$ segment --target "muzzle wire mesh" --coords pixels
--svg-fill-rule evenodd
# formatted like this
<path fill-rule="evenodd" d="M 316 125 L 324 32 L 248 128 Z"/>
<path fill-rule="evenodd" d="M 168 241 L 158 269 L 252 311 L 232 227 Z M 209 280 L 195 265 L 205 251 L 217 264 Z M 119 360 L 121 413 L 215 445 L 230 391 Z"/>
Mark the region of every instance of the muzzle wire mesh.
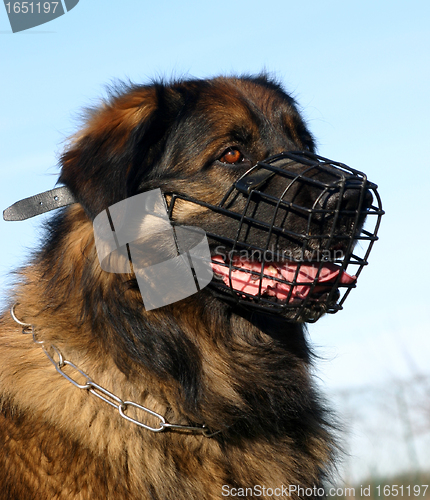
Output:
<path fill-rule="evenodd" d="M 224 261 L 212 259 L 213 265 L 224 267 L 228 277 L 224 280 L 215 276 L 210 285 L 214 294 L 223 299 L 250 308 L 254 308 L 270 313 L 281 313 L 291 320 L 314 322 L 324 313 L 335 313 L 340 309 L 356 282 L 342 283 L 342 271 L 347 271 L 357 278 L 368 263 L 368 257 L 375 241 L 383 213 L 381 201 L 376 185 L 369 181 L 366 175 L 341 163 L 335 162 L 308 152 L 287 152 L 269 158 L 256 164 L 232 184 L 217 206 L 188 196 L 172 193 L 169 203 L 169 216 L 173 223 L 175 204 L 179 199 L 204 207 L 225 218 L 225 224 L 235 225 L 235 236 L 206 231 L 212 249 L 215 244 L 222 245 L 226 250 Z M 258 285 L 256 293 L 236 289 L 233 274 L 238 271 Z M 321 286 L 319 279 L 326 265 L 339 265 L 339 272 L 335 278 Z M 273 284 L 268 289 L 282 286 L 289 292 L 281 301 L 262 288 L 264 279 Z M 278 267 L 290 264 L 295 271 L 287 280 L 279 271 L 277 277 L 273 271 L 273 261 Z M 299 277 L 301 271 L 311 264 L 317 273 L 306 281 Z M 305 204 L 300 201 L 298 193 L 312 193 L 312 202 Z M 307 292 L 304 298 L 297 299 L 295 292 L 299 287 L 305 287 Z M 290 221 L 295 219 L 303 222 L 299 230 L 290 226 Z M 248 256 L 241 260 L 237 255 Z M 265 217 L 260 217 L 259 212 L 264 213 Z"/>

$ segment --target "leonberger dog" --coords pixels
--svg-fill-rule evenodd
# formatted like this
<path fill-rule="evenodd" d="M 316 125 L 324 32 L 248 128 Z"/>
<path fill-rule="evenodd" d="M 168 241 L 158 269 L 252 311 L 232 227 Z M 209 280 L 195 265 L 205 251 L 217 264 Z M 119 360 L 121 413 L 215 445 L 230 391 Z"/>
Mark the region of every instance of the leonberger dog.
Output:
<path fill-rule="evenodd" d="M 83 127 L 70 140 L 61 159 L 60 189 L 50 201 L 42 195 L 24 203 L 24 218 L 61 205 L 46 225 L 42 247 L 19 273 L 8 307 L 1 317 L 0 362 L 0 498 L 6 500 L 98 499 L 205 500 L 235 496 L 245 498 L 321 498 L 336 455 L 333 422 L 312 380 L 312 356 L 305 324 L 340 308 L 366 261 L 352 253 L 357 239 L 373 244 L 377 230 L 363 230 L 365 217 L 382 212 L 375 205 L 375 186 L 358 172 L 315 155 L 315 144 L 293 98 L 276 82 L 264 75 L 153 83 L 146 85 L 119 85 L 97 108 L 87 111 Z M 113 214 L 121 203 L 151 192 L 155 197 L 127 218 L 147 246 L 138 258 L 139 249 L 117 241 L 116 259 L 96 245 L 110 233 L 119 237 Z M 137 278 L 140 270 L 172 261 L 187 263 L 192 277 L 176 272 L 175 262 L 166 275 L 147 282 L 150 293 L 160 285 L 174 294 L 149 308 Z M 188 228 L 189 241 L 181 246 L 178 229 Z M 96 235 L 95 222 L 101 217 L 108 225 Z M 114 261 L 110 270 L 103 264 L 99 252 Z M 196 284 L 195 293 L 184 291 L 185 281 Z M 357 273 L 345 272 L 348 264 Z"/>

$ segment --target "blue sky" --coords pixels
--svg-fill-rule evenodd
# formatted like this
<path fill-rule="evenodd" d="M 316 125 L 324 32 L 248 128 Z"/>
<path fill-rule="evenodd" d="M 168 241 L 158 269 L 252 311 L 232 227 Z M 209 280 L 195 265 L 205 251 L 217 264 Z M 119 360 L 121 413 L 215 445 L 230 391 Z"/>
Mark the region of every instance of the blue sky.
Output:
<path fill-rule="evenodd" d="M 171 2 L 81 0 L 73 10 L 58 19 L 28 31 L 12 34 L 5 9 L 0 5 L 0 208 L 4 209 L 17 200 L 54 187 L 58 173 L 57 160 L 66 138 L 78 128 L 80 109 L 93 104 L 104 94 L 105 85 L 124 79 L 142 83 L 158 77 L 186 76 L 207 77 L 220 74 L 272 72 L 296 98 L 318 142 L 320 154 L 367 173 L 370 180 L 378 183 L 386 215 L 381 225 L 380 238 L 370 257 L 370 267 L 363 271 L 357 286 L 345 303 L 345 310 L 309 326 L 311 339 L 321 357 L 317 372 L 328 388 L 359 386 L 394 378 L 406 378 L 430 370 L 430 312 L 425 249 L 429 248 L 430 179 L 428 168 L 430 61 L 430 3 L 426 0 L 391 1 L 381 0 L 226 1 L 210 2 L 193 1 Z M 7 272 L 26 261 L 30 249 L 38 244 L 42 216 L 26 222 L 0 222 L 0 293 L 6 294 Z"/>

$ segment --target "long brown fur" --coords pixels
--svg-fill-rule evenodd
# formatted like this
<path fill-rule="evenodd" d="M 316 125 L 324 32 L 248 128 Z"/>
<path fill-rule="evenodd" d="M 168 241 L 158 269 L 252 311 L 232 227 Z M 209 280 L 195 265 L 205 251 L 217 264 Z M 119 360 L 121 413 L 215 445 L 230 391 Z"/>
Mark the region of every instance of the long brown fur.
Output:
<path fill-rule="evenodd" d="M 206 289 L 189 298 L 153 311 L 145 311 L 132 276 L 106 273 L 100 269 L 95 249 L 92 219 L 108 206 L 142 190 L 168 186 L 215 204 L 238 175 L 214 162 L 226 148 L 240 142 L 247 150 L 251 163 L 284 150 L 313 149 L 313 141 L 292 100 L 277 84 L 262 76 L 134 86 L 119 90 L 89 115 L 62 158 L 60 181 L 69 187 L 80 202 L 55 214 L 47 229 L 45 245 L 21 272 L 9 304 L 17 303 L 16 317 L 34 327 L 36 339 L 52 345 L 100 385 L 125 400 L 135 401 L 166 417 L 169 422 L 207 427 L 218 434 L 210 437 L 184 431 L 151 432 L 123 419 L 116 410 L 82 389 L 76 388 L 57 372 L 39 345 L 15 323 L 7 309 L 1 317 L 0 359 L 0 500 L 104 499 L 188 500 L 225 498 L 228 491 L 253 499 L 250 488 L 266 487 L 265 499 L 275 498 L 274 489 L 292 485 L 313 489 L 312 497 L 318 497 L 333 456 L 333 444 L 325 412 L 314 389 L 310 373 L 311 359 L 304 326 L 278 318 L 240 311 L 218 299 Z M 181 202 L 173 215 L 178 222 L 202 227 L 211 215 Z M 310 496 L 293 492 L 292 498 Z"/>

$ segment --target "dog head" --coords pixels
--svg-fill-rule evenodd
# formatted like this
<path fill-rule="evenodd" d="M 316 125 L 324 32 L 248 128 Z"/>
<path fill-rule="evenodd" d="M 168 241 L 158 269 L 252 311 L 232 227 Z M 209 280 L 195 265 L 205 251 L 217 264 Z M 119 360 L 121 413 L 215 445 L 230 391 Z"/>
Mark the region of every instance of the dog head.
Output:
<path fill-rule="evenodd" d="M 164 196 L 170 221 L 177 226 L 194 226 L 206 232 L 211 253 L 214 276 L 209 287 L 213 295 L 238 307 L 255 308 L 299 321 L 316 321 L 323 313 L 338 311 L 365 264 L 376 235 L 382 211 L 376 187 L 362 173 L 314 155 L 315 145 L 293 99 L 277 84 L 264 77 L 182 81 L 168 85 L 159 83 L 122 89 L 96 110 L 90 112 L 86 123 L 63 156 L 60 181 L 66 185 L 91 219 L 120 201 L 159 188 Z M 362 257 L 357 256 L 352 252 L 358 239 L 366 247 Z M 373 215 L 373 226 L 364 230 L 362 225 Z M 345 272 L 349 265 L 353 273 Z"/>

